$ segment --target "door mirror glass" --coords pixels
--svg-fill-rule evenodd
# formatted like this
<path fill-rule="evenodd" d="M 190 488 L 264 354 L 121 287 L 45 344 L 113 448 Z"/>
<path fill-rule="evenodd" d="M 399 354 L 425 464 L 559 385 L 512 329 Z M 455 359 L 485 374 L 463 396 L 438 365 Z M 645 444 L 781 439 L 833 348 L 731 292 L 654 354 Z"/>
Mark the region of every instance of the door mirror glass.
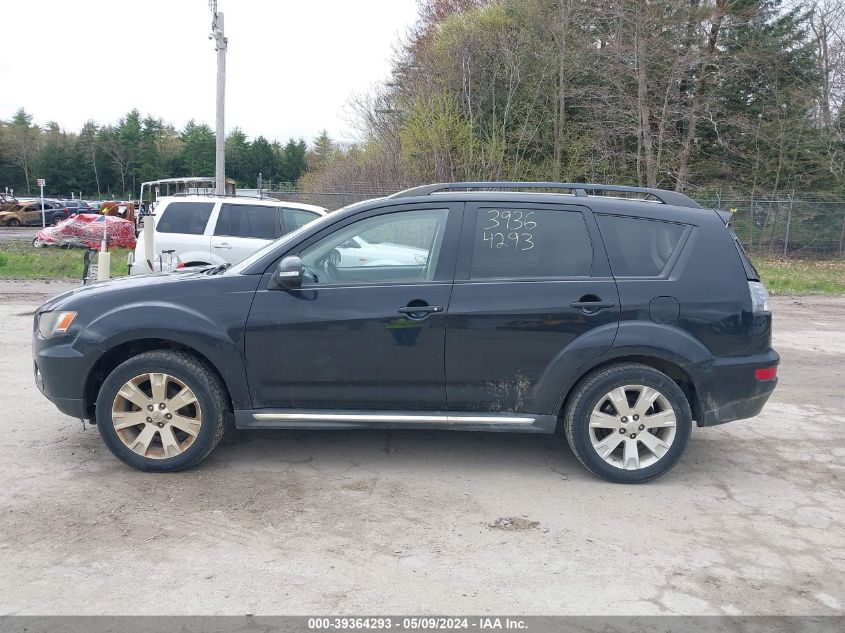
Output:
<path fill-rule="evenodd" d="M 271 278 L 269 286 L 270 289 L 283 290 L 296 289 L 302 287 L 303 270 L 302 263 L 299 257 L 295 256 L 288 256 L 281 260 Z"/>

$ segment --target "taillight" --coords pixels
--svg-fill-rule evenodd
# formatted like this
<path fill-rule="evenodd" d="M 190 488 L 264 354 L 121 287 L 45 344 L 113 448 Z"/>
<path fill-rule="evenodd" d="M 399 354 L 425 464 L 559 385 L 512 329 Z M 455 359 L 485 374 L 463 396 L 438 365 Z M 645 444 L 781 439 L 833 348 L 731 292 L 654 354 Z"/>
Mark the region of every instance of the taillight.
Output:
<path fill-rule="evenodd" d="M 755 378 L 759 381 L 774 380 L 777 376 L 777 365 L 772 367 L 762 368 L 755 370 Z"/>
<path fill-rule="evenodd" d="M 758 281 L 748 281 L 748 285 L 752 302 L 752 312 L 755 314 L 770 314 L 771 312 L 768 292 L 763 283 Z"/>

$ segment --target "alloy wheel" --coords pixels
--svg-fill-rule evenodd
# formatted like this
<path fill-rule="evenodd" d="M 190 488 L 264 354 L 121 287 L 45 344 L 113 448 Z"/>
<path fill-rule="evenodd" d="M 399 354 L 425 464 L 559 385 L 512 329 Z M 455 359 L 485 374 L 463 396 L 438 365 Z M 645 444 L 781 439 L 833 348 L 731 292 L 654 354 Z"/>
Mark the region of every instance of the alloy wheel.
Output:
<path fill-rule="evenodd" d="M 589 437 L 595 452 L 608 464 L 624 470 L 636 470 L 648 467 L 660 460 L 670 450 L 675 438 L 677 425 L 676 414 L 666 397 L 654 388 L 642 385 L 629 385 L 616 388 L 603 396 L 592 410 L 589 425 Z"/>
<path fill-rule="evenodd" d="M 202 424 L 202 413 L 199 401 L 193 391 L 183 381 L 164 373 L 144 373 L 129 380 L 120 389 L 114 399 L 112 407 L 112 421 L 116 434 L 123 444 L 136 453 L 149 459 L 165 459 L 180 455 L 194 443 Z"/>

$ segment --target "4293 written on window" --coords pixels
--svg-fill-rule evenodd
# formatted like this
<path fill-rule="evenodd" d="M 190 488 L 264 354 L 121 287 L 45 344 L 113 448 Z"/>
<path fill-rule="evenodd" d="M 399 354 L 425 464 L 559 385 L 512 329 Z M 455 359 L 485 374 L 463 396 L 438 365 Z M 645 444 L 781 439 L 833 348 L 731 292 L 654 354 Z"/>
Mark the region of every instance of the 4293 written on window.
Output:
<path fill-rule="evenodd" d="M 476 217 L 474 244 L 470 268 L 470 279 L 484 279 L 519 278 L 526 279 L 586 276 L 591 275 L 593 252 L 589 232 L 583 217 L 579 211 L 562 209 L 498 208 L 481 208 Z"/>
<path fill-rule="evenodd" d="M 492 209 L 482 212 L 486 214 L 485 225 L 482 229 L 482 241 L 492 249 L 511 248 L 521 251 L 531 250 L 535 247 L 534 236 L 534 230 L 539 226 L 535 218 L 536 211 L 512 210 L 498 210 Z"/>

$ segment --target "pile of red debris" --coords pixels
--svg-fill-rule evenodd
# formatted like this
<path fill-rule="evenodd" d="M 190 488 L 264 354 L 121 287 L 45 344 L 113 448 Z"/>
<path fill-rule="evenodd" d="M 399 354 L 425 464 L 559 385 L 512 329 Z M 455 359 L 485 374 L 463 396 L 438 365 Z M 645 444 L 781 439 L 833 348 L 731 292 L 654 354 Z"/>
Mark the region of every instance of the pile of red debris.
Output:
<path fill-rule="evenodd" d="M 38 232 L 34 241 L 34 246 L 71 246 L 87 248 L 98 248 L 103 238 L 104 226 L 109 238 L 110 247 L 134 249 L 136 242 L 135 223 L 115 216 L 110 216 L 82 213 L 60 222 L 56 226 L 47 227 Z"/>

